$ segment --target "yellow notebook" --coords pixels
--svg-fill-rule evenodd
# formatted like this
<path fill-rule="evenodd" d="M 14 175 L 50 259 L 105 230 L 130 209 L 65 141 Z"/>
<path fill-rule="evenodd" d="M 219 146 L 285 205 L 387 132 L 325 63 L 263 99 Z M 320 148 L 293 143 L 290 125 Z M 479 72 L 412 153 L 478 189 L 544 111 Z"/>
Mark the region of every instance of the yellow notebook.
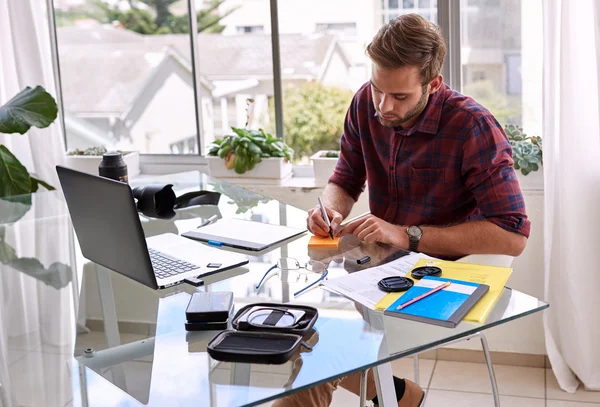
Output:
<path fill-rule="evenodd" d="M 335 249 L 338 247 L 338 243 L 339 239 L 337 236 L 332 239 L 329 237 L 324 238 L 315 236 L 311 236 L 308 245 L 309 248 L 331 248 Z"/>
<path fill-rule="evenodd" d="M 442 277 L 489 285 L 489 290 L 466 315 L 464 320 L 470 322 L 483 323 L 488 315 L 491 311 L 499 298 L 512 272 L 512 268 L 482 265 L 441 260 L 421 259 L 415 264 L 414 268 L 424 266 L 427 264 L 436 266 L 442 269 Z M 401 296 L 405 292 L 387 294 L 384 298 L 377 303 L 375 307 L 376 310 L 385 310 Z M 410 278 L 410 272 L 406 277 Z"/>

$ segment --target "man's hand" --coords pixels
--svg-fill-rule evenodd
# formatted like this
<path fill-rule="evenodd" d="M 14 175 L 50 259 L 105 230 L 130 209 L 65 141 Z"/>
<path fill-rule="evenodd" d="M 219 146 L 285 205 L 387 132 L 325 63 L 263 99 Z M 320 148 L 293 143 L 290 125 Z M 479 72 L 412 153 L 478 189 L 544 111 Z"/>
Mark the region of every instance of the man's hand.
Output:
<path fill-rule="evenodd" d="M 308 212 L 307 225 L 308 230 L 317 236 L 324 237 L 329 237 L 329 229 L 325 221 L 322 216 L 320 206 L 317 205 Z M 327 213 L 330 220 L 331 227 L 333 235 L 335 236 L 339 227 L 340 223 L 342 222 L 343 218 L 341 214 L 331 209 L 326 208 Z"/>
<path fill-rule="evenodd" d="M 378 242 L 385 243 L 403 248 L 408 247 L 408 236 L 401 226 L 394 225 L 372 215 L 360 218 L 347 224 L 342 230 L 340 235 L 346 235 L 351 234 L 355 236 L 360 240 L 367 243 L 373 243 Z"/>

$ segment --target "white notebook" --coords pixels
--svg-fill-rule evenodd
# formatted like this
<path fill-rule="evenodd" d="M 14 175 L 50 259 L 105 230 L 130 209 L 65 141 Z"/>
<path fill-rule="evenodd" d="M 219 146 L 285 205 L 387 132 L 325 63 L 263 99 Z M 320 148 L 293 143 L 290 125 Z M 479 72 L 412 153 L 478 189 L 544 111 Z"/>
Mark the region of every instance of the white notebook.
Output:
<path fill-rule="evenodd" d="M 182 236 L 197 240 L 205 241 L 214 246 L 228 246 L 245 250 L 260 251 L 285 240 L 299 235 L 307 231 L 302 229 L 232 218 L 223 218 L 209 225 L 193 230 L 186 232 Z"/>

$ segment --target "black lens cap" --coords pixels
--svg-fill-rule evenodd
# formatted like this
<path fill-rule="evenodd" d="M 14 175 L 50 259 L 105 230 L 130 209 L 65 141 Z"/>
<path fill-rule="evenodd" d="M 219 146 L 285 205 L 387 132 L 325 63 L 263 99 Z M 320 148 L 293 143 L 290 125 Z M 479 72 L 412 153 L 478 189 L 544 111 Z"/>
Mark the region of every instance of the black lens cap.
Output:
<path fill-rule="evenodd" d="M 441 268 L 433 266 L 421 266 L 423 267 L 418 267 L 412 270 L 411 275 L 412 277 L 416 279 L 420 279 L 426 276 L 430 276 L 437 277 L 441 276 L 442 272 Z"/>
<path fill-rule="evenodd" d="M 405 291 L 412 287 L 414 283 L 411 279 L 404 277 L 394 276 L 392 277 L 388 277 L 383 279 L 378 282 L 378 287 L 382 290 L 388 292 L 400 292 Z"/>

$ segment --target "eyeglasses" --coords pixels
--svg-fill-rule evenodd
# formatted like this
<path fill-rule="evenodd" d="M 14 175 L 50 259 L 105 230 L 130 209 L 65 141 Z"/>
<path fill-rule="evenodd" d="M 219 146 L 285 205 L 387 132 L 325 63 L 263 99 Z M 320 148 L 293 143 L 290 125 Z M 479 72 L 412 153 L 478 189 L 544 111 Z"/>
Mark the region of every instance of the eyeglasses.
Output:
<path fill-rule="evenodd" d="M 262 283 L 268 278 L 269 278 L 276 274 L 269 275 L 273 270 L 277 270 L 277 274 L 282 275 L 282 272 L 286 272 L 288 282 L 299 282 L 304 275 L 305 282 L 309 282 L 309 275 L 314 274 L 319 276 L 317 280 L 311 283 L 304 288 L 294 293 L 294 296 L 298 296 L 327 278 L 328 272 L 326 265 L 321 262 L 312 260 L 304 264 L 303 265 L 293 258 L 281 258 L 278 262 L 267 271 L 256 286 L 257 291 L 261 287 Z"/>

